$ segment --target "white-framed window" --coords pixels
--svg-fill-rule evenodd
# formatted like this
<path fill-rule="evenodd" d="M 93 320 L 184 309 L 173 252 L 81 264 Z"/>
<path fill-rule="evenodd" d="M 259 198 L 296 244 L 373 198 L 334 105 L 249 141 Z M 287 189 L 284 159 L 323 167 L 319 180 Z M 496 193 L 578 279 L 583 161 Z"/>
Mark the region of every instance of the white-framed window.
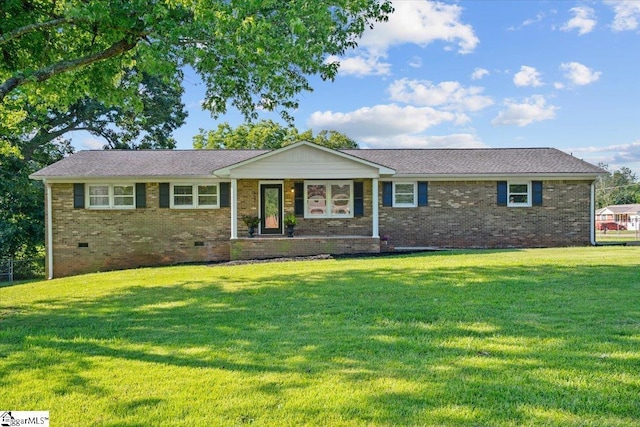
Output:
<path fill-rule="evenodd" d="M 176 184 L 171 184 L 171 193 L 170 197 L 171 203 L 171 208 L 182 209 L 205 208 L 219 208 L 219 188 L 218 184 Z"/>
<path fill-rule="evenodd" d="M 305 181 L 304 186 L 305 212 L 305 218 L 310 218 L 353 217 L 353 181 Z"/>
<path fill-rule="evenodd" d="M 417 182 L 393 182 L 393 207 L 417 207 Z"/>
<path fill-rule="evenodd" d="M 90 209 L 131 209 L 135 208 L 135 184 L 88 184 L 86 206 Z"/>
<path fill-rule="evenodd" d="M 507 182 L 507 205 L 511 207 L 531 207 L 531 182 Z"/>

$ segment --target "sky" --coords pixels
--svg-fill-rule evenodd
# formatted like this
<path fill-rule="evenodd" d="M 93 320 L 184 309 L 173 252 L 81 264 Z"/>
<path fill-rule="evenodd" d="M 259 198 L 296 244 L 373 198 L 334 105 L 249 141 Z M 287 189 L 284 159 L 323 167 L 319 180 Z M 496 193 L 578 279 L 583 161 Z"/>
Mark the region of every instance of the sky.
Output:
<path fill-rule="evenodd" d="M 594 164 L 605 163 L 611 171 L 627 166 L 640 176 L 640 0 L 608 0 L 592 1 L 462 0 L 458 1 L 394 0 L 395 11 L 388 20 L 365 33 L 357 48 L 337 59 L 341 64 L 340 71 L 333 83 L 310 77 L 314 91 L 298 95 L 300 107 L 292 113 L 298 130 L 337 130 L 356 140 L 361 148 L 398 148 L 555 147 Z M 174 133 L 180 149 L 192 148 L 192 138 L 200 128 L 215 129 L 219 123 L 227 122 L 235 127 L 243 122 L 243 117 L 234 110 L 216 120 L 200 108 L 205 90 L 197 75 L 186 72 L 184 101 L 189 111 L 188 122 Z M 87 137 L 79 144 L 81 148 L 95 148 L 102 143 Z M 264 113 L 261 118 L 279 121 L 277 116 Z"/>

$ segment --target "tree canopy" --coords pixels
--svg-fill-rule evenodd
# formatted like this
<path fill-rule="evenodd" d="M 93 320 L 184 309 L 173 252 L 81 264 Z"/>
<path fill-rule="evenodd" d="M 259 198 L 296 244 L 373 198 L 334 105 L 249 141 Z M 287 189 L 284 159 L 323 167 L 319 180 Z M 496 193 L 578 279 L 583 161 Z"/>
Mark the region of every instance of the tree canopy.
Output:
<path fill-rule="evenodd" d="M 276 149 L 298 141 L 304 140 L 335 149 L 359 148 L 356 142 L 340 132 L 323 130 L 314 136 L 311 129 L 301 133 L 293 126 L 286 127 L 270 120 L 263 120 L 259 122 L 242 124 L 234 129 L 227 123 L 219 124 L 216 130 L 207 130 L 201 129 L 198 135 L 193 137 L 193 148 L 201 149 Z"/>
<path fill-rule="evenodd" d="M 386 20 L 392 9 L 388 0 L 339 0 L 319 1 L 297 0 L 177 0 L 166 2 L 139 0 L 56 0 L 3 1 L 0 26 L 0 119 L 9 130 L 29 115 L 28 105 L 44 113 L 53 110 L 64 111 L 86 97 L 109 106 L 130 103 L 141 109 L 135 84 L 123 87 L 120 83 L 124 75 L 135 66 L 140 80 L 145 72 L 168 83 L 185 66 L 192 66 L 207 87 L 203 106 L 217 116 L 226 112 L 230 103 L 248 118 L 257 118 L 256 110 L 278 111 L 286 118 L 290 118 L 287 111 L 297 107 L 296 93 L 311 89 L 307 76 L 318 75 L 325 79 L 334 79 L 339 63 L 325 61 L 327 55 L 340 55 L 356 45 L 364 30 L 378 21 Z"/>
<path fill-rule="evenodd" d="M 635 173 L 630 169 L 625 166 L 606 175 L 598 177 L 596 183 L 596 207 L 600 208 L 611 205 L 630 204 L 640 203 L 640 183 Z M 609 172 L 608 166 L 604 164 L 598 165 Z"/>

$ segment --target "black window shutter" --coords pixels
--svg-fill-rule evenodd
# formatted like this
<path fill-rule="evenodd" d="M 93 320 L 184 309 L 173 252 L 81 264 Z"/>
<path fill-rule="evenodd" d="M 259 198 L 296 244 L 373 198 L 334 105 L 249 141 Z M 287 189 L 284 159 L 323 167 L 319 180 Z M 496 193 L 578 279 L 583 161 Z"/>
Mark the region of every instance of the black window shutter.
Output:
<path fill-rule="evenodd" d="M 304 215 L 304 182 L 294 182 L 294 213 L 296 216 L 300 216 Z"/>
<path fill-rule="evenodd" d="M 82 183 L 77 183 L 73 185 L 74 191 L 74 208 L 79 209 L 83 209 L 85 206 L 85 185 Z"/>
<path fill-rule="evenodd" d="M 418 206 L 427 206 L 428 204 L 428 182 L 418 182 Z"/>
<path fill-rule="evenodd" d="M 144 183 L 137 183 L 135 184 L 136 200 L 136 208 L 146 208 L 146 184 Z"/>
<path fill-rule="evenodd" d="M 543 202 L 543 198 L 542 196 L 543 190 L 542 181 L 533 181 L 532 184 L 532 202 L 533 206 L 542 206 Z"/>
<path fill-rule="evenodd" d="M 354 196 L 354 217 L 360 217 L 364 216 L 364 195 L 363 182 L 354 182 L 354 188 L 353 186 Z"/>
<path fill-rule="evenodd" d="M 162 208 L 169 208 L 170 206 L 170 184 L 168 183 L 160 183 L 159 186 L 159 207 Z"/>
<path fill-rule="evenodd" d="M 219 185 L 220 193 L 219 207 L 230 207 L 230 183 L 228 182 L 221 182 Z"/>
<path fill-rule="evenodd" d="M 392 206 L 393 202 L 392 198 L 393 196 L 393 183 L 391 182 L 383 182 L 383 185 L 382 190 L 383 188 L 382 197 L 382 206 Z"/>
<path fill-rule="evenodd" d="M 497 184 L 497 202 L 498 206 L 507 206 L 507 182 L 505 181 L 498 181 Z"/>

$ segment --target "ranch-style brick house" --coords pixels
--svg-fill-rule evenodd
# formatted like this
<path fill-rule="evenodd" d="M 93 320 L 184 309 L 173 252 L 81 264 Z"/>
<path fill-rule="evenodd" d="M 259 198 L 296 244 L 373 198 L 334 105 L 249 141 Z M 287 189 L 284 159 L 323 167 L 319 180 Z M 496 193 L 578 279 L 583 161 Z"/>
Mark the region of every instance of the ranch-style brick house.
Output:
<path fill-rule="evenodd" d="M 327 254 L 376 253 L 383 251 L 422 248 L 510 248 L 576 246 L 594 244 L 594 180 L 606 171 L 554 148 L 474 149 L 368 149 L 334 150 L 303 141 L 274 150 L 202 150 L 80 151 L 30 176 L 45 183 L 47 271 L 50 278 L 99 271 L 171 264 Z M 254 237 L 249 237 L 242 219 L 245 214 L 262 218 Z M 289 212 L 297 217 L 294 237 L 288 237 L 282 220 Z"/>

